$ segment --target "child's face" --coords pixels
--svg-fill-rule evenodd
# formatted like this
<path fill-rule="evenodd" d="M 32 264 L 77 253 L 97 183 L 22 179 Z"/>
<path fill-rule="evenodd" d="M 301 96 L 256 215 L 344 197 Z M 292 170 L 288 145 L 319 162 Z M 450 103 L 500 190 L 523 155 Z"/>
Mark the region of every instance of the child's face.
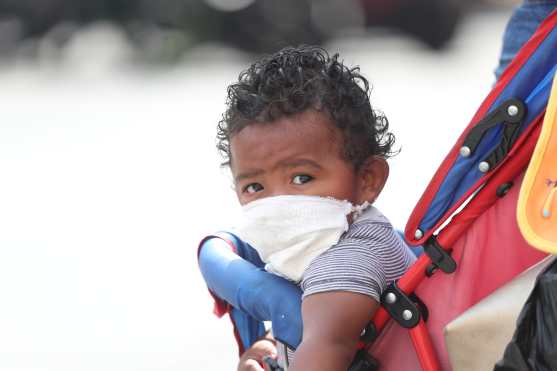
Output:
<path fill-rule="evenodd" d="M 239 200 L 242 205 L 260 198 L 282 195 L 308 195 L 330 197 L 358 204 L 368 201 L 373 202 L 381 190 L 388 175 L 388 166 L 384 159 L 373 157 L 369 158 L 358 171 L 342 155 L 343 138 L 340 130 L 333 125 L 325 114 L 315 111 L 307 111 L 296 115 L 282 118 L 271 123 L 249 125 L 231 138 L 231 169 L 234 177 L 235 189 Z"/>

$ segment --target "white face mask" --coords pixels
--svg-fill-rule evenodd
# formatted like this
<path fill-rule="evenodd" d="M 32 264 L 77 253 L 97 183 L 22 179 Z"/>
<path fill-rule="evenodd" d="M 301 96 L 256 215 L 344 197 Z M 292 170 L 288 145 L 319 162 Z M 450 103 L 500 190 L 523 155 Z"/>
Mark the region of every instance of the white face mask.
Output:
<path fill-rule="evenodd" d="M 286 195 L 259 199 L 243 206 L 244 219 L 237 232 L 241 238 L 255 248 L 266 265 L 267 270 L 296 282 L 300 281 L 305 270 L 313 259 L 337 243 L 342 235 L 349 227 L 347 216 L 352 213 L 359 214 L 369 205 L 367 202 L 360 206 L 353 206 L 349 201 L 340 201 L 335 199 L 315 196 Z"/>

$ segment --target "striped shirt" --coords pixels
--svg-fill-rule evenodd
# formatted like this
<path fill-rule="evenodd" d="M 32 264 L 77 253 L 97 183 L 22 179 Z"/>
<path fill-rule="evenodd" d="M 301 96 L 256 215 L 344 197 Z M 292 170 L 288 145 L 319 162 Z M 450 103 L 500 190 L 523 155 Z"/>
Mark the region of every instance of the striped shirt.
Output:
<path fill-rule="evenodd" d="M 370 207 L 362 216 L 352 223 L 347 232 L 342 235 L 338 243 L 314 259 L 305 271 L 301 283 L 304 298 L 315 293 L 335 291 L 346 291 L 368 295 L 379 302 L 381 293 L 386 289 L 387 285 L 401 277 L 403 274 L 416 259 L 414 255 L 397 234 L 388 220 L 375 207 Z"/>
<path fill-rule="evenodd" d="M 379 302 L 382 292 L 386 289 L 387 285 L 401 277 L 416 259 L 414 255 L 398 235 L 387 218 L 382 215 L 376 208 L 370 207 L 358 218 L 340 238 L 339 242 L 314 259 L 305 271 L 300 284 L 304 298 L 312 294 L 335 291 L 343 291 L 367 295 Z M 293 352 L 288 348 L 288 359 L 291 360 Z M 285 354 L 279 350 L 279 354 Z M 280 363 L 284 364 L 284 359 Z"/>

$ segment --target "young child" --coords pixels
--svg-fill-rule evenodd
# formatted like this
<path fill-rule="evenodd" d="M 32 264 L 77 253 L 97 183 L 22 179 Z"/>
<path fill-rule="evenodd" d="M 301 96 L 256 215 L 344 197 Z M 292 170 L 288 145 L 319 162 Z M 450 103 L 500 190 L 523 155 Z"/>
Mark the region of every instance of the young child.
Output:
<path fill-rule="evenodd" d="M 246 241 L 258 251 L 268 270 L 297 283 L 303 291 L 302 302 L 303 338 L 288 364 L 289 371 L 346 370 L 352 361 L 360 335 L 378 308 L 381 294 L 388 284 L 399 278 L 414 261 L 415 257 L 399 238 L 390 223 L 372 204 L 381 192 L 389 173 L 387 161 L 395 138 L 389 133 L 387 119 L 373 111 L 369 101 L 369 85 L 358 69 L 345 66 L 336 55 L 330 57 L 325 50 L 314 46 L 285 49 L 254 64 L 240 75 L 239 81 L 228 88 L 227 109 L 218 127 L 218 146 L 233 174 L 235 190 L 246 217 L 238 232 L 239 237 Z M 276 353 L 269 341 L 261 340 L 246 351 L 241 358 L 238 370 L 257 370 L 263 356 Z"/>

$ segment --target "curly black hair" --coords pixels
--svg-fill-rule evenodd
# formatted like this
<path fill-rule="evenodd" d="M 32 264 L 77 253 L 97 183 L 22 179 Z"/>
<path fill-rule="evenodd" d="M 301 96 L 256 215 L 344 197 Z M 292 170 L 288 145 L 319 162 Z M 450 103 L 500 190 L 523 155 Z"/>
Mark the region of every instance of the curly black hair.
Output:
<path fill-rule="evenodd" d="M 248 125 L 271 122 L 280 118 L 310 110 L 315 110 L 327 113 L 343 135 L 343 155 L 357 170 L 370 155 L 377 155 L 388 159 L 393 153 L 394 135 L 388 131 L 388 121 L 386 117 L 372 109 L 369 99 L 370 86 L 367 80 L 360 73 L 359 67 L 350 68 L 344 65 L 337 53 L 331 57 L 323 48 L 311 46 L 288 47 L 253 64 L 239 75 L 238 82 L 228 86 L 227 109 L 218 125 L 217 140 L 217 147 L 224 159 L 223 166 L 231 165 L 230 139 Z"/>

